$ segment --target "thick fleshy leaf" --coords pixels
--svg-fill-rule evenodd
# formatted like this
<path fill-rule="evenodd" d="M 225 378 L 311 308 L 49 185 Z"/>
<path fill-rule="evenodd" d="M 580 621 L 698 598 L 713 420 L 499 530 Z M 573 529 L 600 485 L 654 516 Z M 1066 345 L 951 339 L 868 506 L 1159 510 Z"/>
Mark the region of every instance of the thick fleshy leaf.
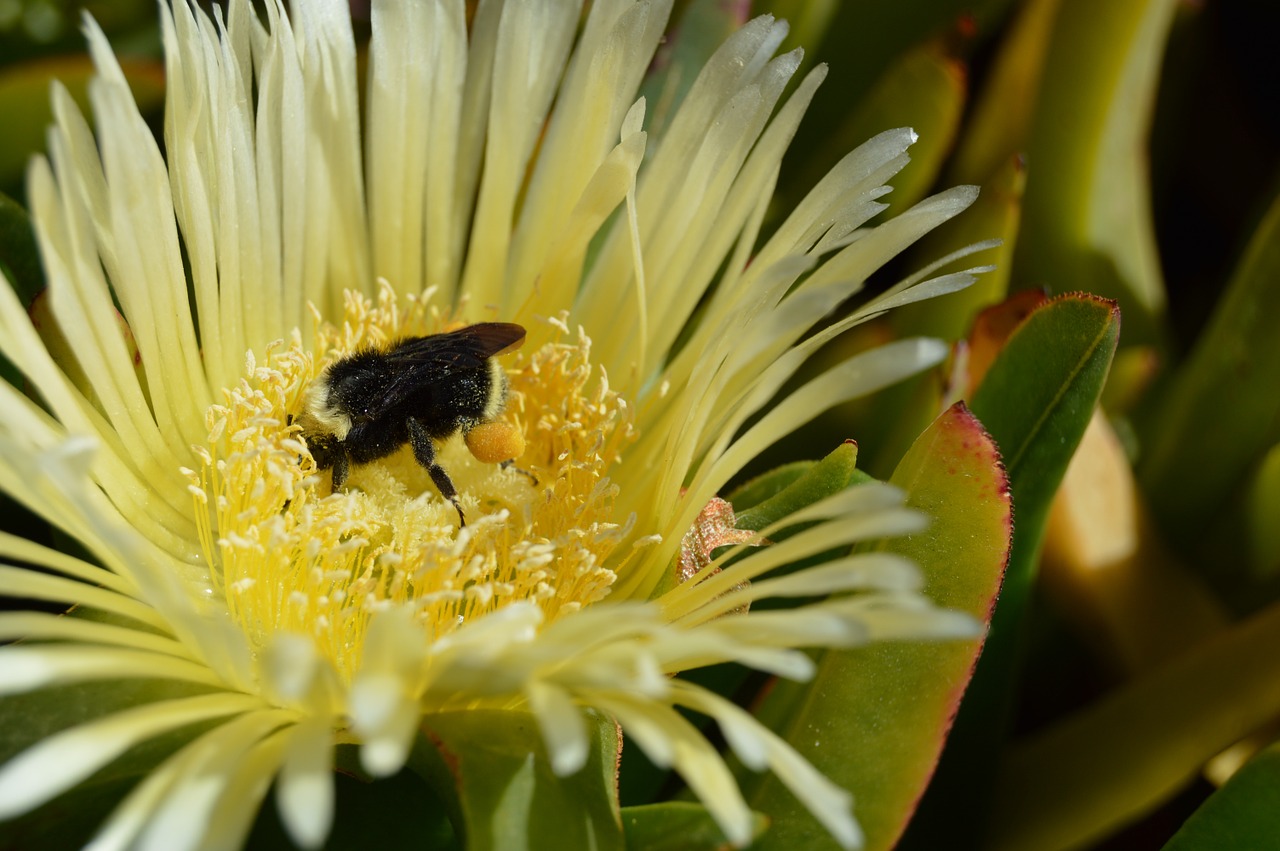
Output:
<path fill-rule="evenodd" d="M 163 734 L 128 751 L 74 789 L 17 818 L 5 822 L 0 829 L 0 849 L 80 847 L 95 831 L 116 803 L 140 777 L 197 734 L 204 724 Z M 209 692 L 205 687 L 167 681 L 121 680 L 81 683 L 7 696 L 0 700 L 0 764 L 8 763 L 10 759 L 51 735 L 117 711 L 155 701 L 177 699 Z"/>
<path fill-rule="evenodd" d="M 7 195 L 0 193 L 0 266 L 22 302 L 26 304 L 44 287 L 44 280 L 30 219 L 25 209 Z"/>
<path fill-rule="evenodd" d="M 1164 851 L 1212 851 L 1231 848 L 1241 849 L 1270 847 L 1280 835 L 1280 746 L 1272 746 L 1255 756 L 1199 808 L 1164 847 Z"/>
<path fill-rule="evenodd" d="M 799 479 L 817 463 L 813 461 L 797 461 L 774 468 L 753 478 L 729 492 L 727 498 L 737 511 L 742 512 L 754 507 L 779 493 Z"/>
<path fill-rule="evenodd" d="M 1244 517 L 1249 563 L 1256 576 L 1270 577 L 1280 574 L 1280 527 L 1273 521 L 1280 516 L 1280 444 L 1276 444 L 1268 453 L 1260 465 L 1246 495 Z"/>
<path fill-rule="evenodd" d="M 951 159 L 947 175 L 947 182 L 987 184 L 993 174 L 1013 157 L 1025 153 L 1036 104 L 1036 98 L 1060 0 L 1030 0 L 1022 5 L 1001 44 Z"/>
<path fill-rule="evenodd" d="M 647 131 L 656 138 L 675 113 L 706 62 L 727 37 L 738 30 L 751 16 L 750 2 L 746 0 L 690 0 L 669 29 L 668 34 L 653 60 L 650 73 L 641 88 L 641 95 L 647 100 Z"/>
<path fill-rule="evenodd" d="M 515 848 L 538 849 L 587 848 L 622 849 L 623 837 L 617 801 L 616 776 L 619 743 L 616 724 L 595 712 L 584 713 L 591 741 L 587 764 L 577 772 L 561 778 L 552 769 L 536 719 L 529 713 L 489 710 L 472 710 L 431 715 L 425 722 L 427 735 L 437 744 L 440 759 L 422 768 L 429 782 L 445 795 L 457 796 L 456 830 L 465 836 L 465 847 L 472 851 Z"/>
<path fill-rule="evenodd" d="M 1137 673 L 1187 651 L 1224 628 L 1229 620 L 1221 603 L 1155 536 L 1123 446 L 1102 410 L 1097 409 L 1069 466 L 1053 504 L 1045 535 L 1041 571 L 1045 591 L 1076 635 L 1115 671 Z"/>
<path fill-rule="evenodd" d="M 627 849 L 631 851 L 693 851 L 731 848 L 730 843 L 705 807 L 700 804 L 675 801 L 655 804 L 622 808 L 622 817 Z M 756 815 L 754 835 L 759 836 L 768 824 L 763 816 Z"/>
<path fill-rule="evenodd" d="M 1021 290 L 1000 303 L 984 310 L 976 317 L 968 338 L 967 390 L 965 394 L 968 398 L 980 384 L 1011 335 L 1023 324 L 1030 315 L 1048 300 L 1048 296 L 1041 290 Z"/>
<path fill-rule="evenodd" d="M 50 82 L 56 78 L 63 83 L 83 110 L 88 106 L 87 83 L 93 72 L 93 65 L 87 56 L 72 56 L 58 59 L 36 61 L 10 67 L 0 72 L 0 115 L 5 116 L 5 132 L 0 135 L 0 183 L 8 184 L 16 180 L 23 172 L 30 157 L 44 148 L 44 133 L 53 118 L 49 93 Z M 140 106 L 144 111 L 157 107 L 163 98 L 163 67 L 161 63 L 138 60 L 121 60 L 121 67 Z"/>
<path fill-rule="evenodd" d="M 821 460 L 810 467 L 786 487 L 767 499 L 757 503 L 747 510 L 738 510 L 737 528 L 758 531 L 806 506 L 817 502 L 847 487 L 855 473 L 858 445 L 852 441 L 846 441 Z"/>
<path fill-rule="evenodd" d="M 1229 286 L 1185 365 L 1179 370 L 1167 392 L 1143 423 L 1144 449 L 1138 473 L 1158 522 L 1171 539 L 1185 546 L 1193 546 L 1208 517 L 1212 518 L 1248 481 L 1250 473 L 1280 436 L 1280 334 L 1276 334 L 1276 318 L 1280 313 L 1280 199 L 1278 195 L 1252 237 Z M 1205 565 L 1220 568 L 1226 560 L 1217 551 Z"/>
<path fill-rule="evenodd" d="M 1010 337 L 972 397 L 971 408 L 997 442 L 1008 472 L 1017 523 L 1008 567 L 987 644 L 937 774 L 922 807 L 922 814 L 907 835 L 908 848 L 933 848 L 956 831 L 977 831 L 992 778 L 993 759 L 1005 732 L 1018 662 L 1023 620 L 1035 576 L 1042 537 L 1051 501 L 1097 404 L 1119 337 L 1119 312 L 1114 302 L 1088 295 L 1070 295 L 1051 300 L 1032 312 Z"/>
<path fill-rule="evenodd" d="M 967 74 L 964 65 L 938 42 L 931 42 L 907 52 L 894 60 L 857 108 L 831 133 L 817 155 L 807 161 L 810 170 L 799 175 L 798 186 L 807 187 L 817 182 L 832 162 L 862 142 L 887 128 L 910 127 L 920 136 L 910 150 L 911 162 L 893 179 L 893 192 L 884 199 L 893 214 L 903 211 L 923 197 L 935 182 L 958 129 L 967 93 Z"/>
<path fill-rule="evenodd" d="M 1029 168 L 1024 224 L 1016 257 L 1015 275 L 1020 280 L 1043 282 L 1056 291 L 1087 290 L 1118 300 L 1126 315 L 1127 342 L 1147 342 L 1160 337 L 1166 299 L 1151 215 L 1147 143 L 1165 41 L 1178 0 L 1117 3 L 1112 0 L 1073 0 L 1061 3 L 1055 17 L 1028 148 Z"/>
<path fill-rule="evenodd" d="M 1009 288 L 1013 253 L 1016 246 L 1027 170 L 1022 157 L 1012 156 L 983 184 L 979 198 L 965 213 L 923 237 L 912 255 L 925 263 L 976 242 L 996 238 L 1002 240 L 1000 245 L 940 268 L 938 274 L 961 271 L 979 264 L 989 264 L 996 268 L 979 276 L 974 283 L 962 290 L 902 307 L 889 314 L 889 320 L 900 336 L 933 336 L 952 341 L 962 339 L 980 311 L 1003 300 Z"/>
<path fill-rule="evenodd" d="M 820 656 L 818 676 L 809 684 L 777 683 L 758 712 L 823 772 L 855 793 L 857 815 L 870 849 L 891 847 L 901 833 L 929 779 L 980 649 L 981 639 L 933 644 L 917 643 L 879 644 L 852 651 L 826 651 Z M 1007 482 L 995 444 L 962 403 L 946 411 L 917 439 L 890 481 L 907 492 L 907 504 L 927 512 L 934 520 L 925 532 L 883 543 L 878 549 L 910 557 L 920 565 L 925 577 L 925 593 L 937 603 L 987 620 L 991 612 L 1009 553 L 1012 520 Z M 773 826 L 761 839 L 758 848 L 836 847 L 801 806 L 771 777 L 754 779 L 750 802 L 773 819 Z"/>
<path fill-rule="evenodd" d="M 1055 298 L 1040 307 L 1015 331 L 973 395 L 971 408 L 999 444 L 1009 473 L 1018 513 L 1019 539 L 1041 528 L 1050 500 L 1089 421 L 1107 375 L 1120 333 L 1120 312 L 1114 302 L 1082 293 Z"/>
<path fill-rule="evenodd" d="M 996 790 L 996 811 L 1002 816 L 990 824 L 991 849 L 1062 849 L 1086 847 L 1157 807 L 1197 777 L 1205 763 L 1226 748 L 1277 718 L 1280 708 L 1280 605 L 1274 605 L 1187 653 L 1114 691 L 1085 709 L 1019 743 L 1003 761 Z M 1274 842 L 1259 845 L 1220 845 L 1228 849 L 1272 847 Z"/>
<path fill-rule="evenodd" d="M 780 50 L 786 51 L 799 46 L 806 51 L 806 60 L 802 68 L 813 64 L 814 51 L 818 50 L 830 29 L 841 4 L 838 0 L 756 0 L 750 4 L 752 14 L 771 14 L 776 18 L 786 20 L 790 26 L 789 35 Z"/>

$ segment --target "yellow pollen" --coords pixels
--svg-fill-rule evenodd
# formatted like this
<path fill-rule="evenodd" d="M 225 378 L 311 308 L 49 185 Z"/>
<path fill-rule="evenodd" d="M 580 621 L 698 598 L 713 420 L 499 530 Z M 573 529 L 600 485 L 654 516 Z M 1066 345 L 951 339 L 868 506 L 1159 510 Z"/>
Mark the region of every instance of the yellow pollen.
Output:
<path fill-rule="evenodd" d="M 517 459 L 524 453 L 525 444 L 523 432 L 512 423 L 497 421 L 479 425 L 466 433 L 464 439 L 469 450 L 474 457 L 485 463 L 500 463 Z"/>
<path fill-rule="evenodd" d="M 506 410 L 487 439 L 496 447 L 473 455 L 459 438 L 441 445 L 438 459 L 458 488 L 467 519 L 464 529 L 407 447 L 386 460 L 352 468 L 346 489 L 333 494 L 328 471 L 317 471 L 296 423 L 309 385 L 329 361 L 368 346 L 441 331 L 460 325 L 429 305 L 428 296 L 400 300 L 385 286 L 376 304 L 348 293 L 342 323 L 319 323 L 313 346 L 305 347 L 299 333 L 247 361 L 246 376 L 206 413 L 209 443 L 196 449 L 197 464 L 188 472 L 202 544 L 225 604 L 258 649 L 280 631 L 310 635 L 341 677 L 349 680 L 359 662 L 369 618 L 388 606 L 410 605 L 420 621 L 425 641 L 439 639 L 463 623 L 517 601 L 536 601 L 549 621 L 605 598 L 628 554 L 619 550 L 631 522 L 614 514 L 615 492 L 608 475 L 633 435 L 629 408 L 590 361 L 590 342 L 582 332 L 572 343 L 554 322 L 540 336 L 551 341 L 501 357 L 511 385 Z M 522 441 L 518 470 L 484 462 L 504 459 Z"/>

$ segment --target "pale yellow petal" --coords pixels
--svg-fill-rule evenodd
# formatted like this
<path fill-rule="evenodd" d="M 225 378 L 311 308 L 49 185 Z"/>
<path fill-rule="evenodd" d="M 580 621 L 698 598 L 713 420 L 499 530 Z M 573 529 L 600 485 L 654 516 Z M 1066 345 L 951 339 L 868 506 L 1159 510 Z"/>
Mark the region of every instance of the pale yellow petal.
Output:
<path fill-rule="evenodd" d="M 331 719 L 321 716 L 301 721 L 291 732 L 284 760 L 278 780 L 277 800 L 282 821 L 294 842 L 304 848 L 316 848 L 322 845 L 330 830 L 334 814 L 335 796 L 332 760 L 333 732 Z"/>
<path fill-rule="evenodd" d="M 249 711 L 262 705 L 257 699 L 246 695 L 214 694 L 152 703 L 122 711 L 47 737 L 18 755 L 0 768 L 0 815 L 11 817 L 28 811 L 73 786 L 136 744 L 185 725 Z"/>

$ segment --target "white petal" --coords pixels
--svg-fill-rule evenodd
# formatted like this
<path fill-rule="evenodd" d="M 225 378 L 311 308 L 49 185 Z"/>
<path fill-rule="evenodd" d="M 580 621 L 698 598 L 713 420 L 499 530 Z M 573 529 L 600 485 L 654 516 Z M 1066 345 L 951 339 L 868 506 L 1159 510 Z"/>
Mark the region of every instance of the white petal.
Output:
<path fill-rule="evenodd" d="M 262 740 L 237 758 L 224 791 L 211 815 L 208 833 L 202 839 L 203 851 L 239 851 L 243 846 L 265 796 L 282 763 L 291 730 L 286 728 Z"/>
<path fill-rule="evenodd" d="M 311 689 L 320 671 L 321 661 L 313 641 L 305 636 L 289 634 L 274 635 L 263 653 L 263 675 L 266 686 L 279 701 L 290 705 L 303 700 Z"/>
<path fill-rule="evenodd" d="M 191 650 L 176 640 L 144 630 L 71 616 L 31 611 L 0 612 L 0 641 L 37 641 L 53 639 L 91 644 L 103 644 L 144 650 L 193 660 Z"/>
<path fill-rule="evenodd" d="M 586 763 L 589 753 L 589 743 L 586 727 L 579 708 L 566 691 L 548 683 L 533 681 L 525 689 L 530 709 L 537 719 L 550 759 L 553 771 L 559 776 L 567 776 L 580 770 Z"/>
<path fill-rule="evenodd" d="M 0 556 L 12 558 L 44 568 L 84 582 L 102 586 L 112 591 L 124 594 L 136 594 L 135 590 L 131 583 L 114 573 L 72 556 L 5 532 L 0 532 Z"/>
<path fill-rule="evenodd" d="M 0 585 L 8 595 L 36 600 L 43 600 L 72 605 L 83 605 L 126 617 L 168 632 L 167 622 L 151 607 L 133 598 L 120 593 L 92 586 L 80 581 L 36 572 L 29 569 L 0 565 Z"/>
<path fill-rule="evenodd" d="M 24 813 L 73 786 L 136 744 L 187 724 L 253 710 L 263 705 L 259 700 L 245 695 L 215 694 L 153 703 L 134 708 L 49 736 L 16 756 L 0 769 L 0 817 L 10 817 Z"/>
<path fill-rule="evenodd" d="M 122 648 L 52 644 L 48 645 L 16 645 L 0 648 L 0 694 L 14 694 L 59 684 L 122 678 L 163 678 L 215 686 L 224 685 L 218 676 L 204 664 L 157 653 Z"/>
<path fill-rule="evenodd" d="M 417 702 L 405 694 L 403 681 L 395 676 L 363 676 L 352 685 L 348 700 L 353 729 L 362 741 L 360 756 L 362 766 L 373 776 L 387 776 L 396 772 L 404 765 L 411 748 L 420 713 Z"/>
<path fill-rule="evenodd" d="M 191 784 L 201 784 L 213 764 L 222 761 L 221 773 L 227 774 L 227 764 L 233 764 L 261 737 L 288 720 L 290 714 L 280 710 L 262 709 L 233 718 L 200 735 L 147 774 L 115 809 L 86 847 L 86 851 L 120 851 L 134 846 L 135 838 L 152 823 L 156 814 L 175 792 Z M 200 819 L 187 810 L 198 830 L 209 832 L 208 819 Z"/>
<path fill-rule="evenodd" d="M 463 282 L 464 291 L 479 305 L 505 306 L 504 286 L 516 203 L 524 184 L 527 165 L 542 128 L 571 47 L 581 4 L 578 0 L 555 3 L 529 2 L 506 3 L 502 7 L 493 66 L 492 87 L 483 175 L 479 187 Z"/>
<path fill-rule="evenodd" d="M 734 846 L 745 846 L 751 837 L 752 815 L 723 760 L 699 731 L 667 706 L 630 700 L 623 695 L 602 698 L 599 705 L 617 719 L 625 731 L 655 764 L 674 767 L 690 786 Z"/>
<path fill-rule="evenodd" d="M 333 734 L 327 719 L 319 717 L 302 721 L 292 733 L 279 778 L 276 797 L 282 820 L 292 839 L 304 848 L 315 848 L 322 845 L 332 826 L 335 797 L 332 762 Z"/>
<path fill-rule="evenodd" d="M 262 737 L 281 724 L 278 712 L 262 712 L 243 718 L 241 723 L 224 725 L 221 737 L 208 736 L 202 742 L 202 751 L 192 761 L 191 765 L 166 792 L 158 807 L 152 812 L 137 844 L 139 851 L 193 851 L 206 845 L 224 827 L 214 818 L 213 813 L 219 802 L 231 789 L 243 767 L 246 755 L 262 741 Z"/>
<path fill-rule="evenodd" d="M 753 767 L 767 765 L 796 797 L 823 825 L 844 849 L 860 847 L 863 842 L 862 833 L 851 812 L 852 796 L 820 773 L 787 743 L 739 707 L 715 694 L 688 683 L 680 683 L 678 702 L 714 717 L 729 741 L 744 762 Z M 739 751 L 739 746 L 748 751 L 745 755 Z"/>

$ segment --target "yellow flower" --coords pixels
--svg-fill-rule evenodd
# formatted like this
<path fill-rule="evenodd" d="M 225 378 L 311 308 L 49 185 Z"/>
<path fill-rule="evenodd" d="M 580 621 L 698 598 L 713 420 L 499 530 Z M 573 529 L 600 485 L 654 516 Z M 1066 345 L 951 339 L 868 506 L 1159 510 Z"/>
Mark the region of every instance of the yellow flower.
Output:
<path fill-rule="evenodd" d="M 433 712 L 522 707 L 535 715 L 556 773 L 573 774 L 588 759 L 583 707 L 606 712 L 653 761 L 677 769 L 736 844 L 750 839 L 750 815 L 720 755 L 673 707 L 709 714 L 747 767 L 774 770 L 844 846 L 859 841 L 850 798 L 740 708 L 670 674 L 728 660 L 797 679 L 813 672 L 802 646 L 850 646 L 877 638 L 967 634 L 974 624 L 920 598 L 914 567 L 883 554 L 852 556 L 778 578 L 769 571 L 858 541 L 911 532 L 923 522 L 890 487 L 863 485 L 811 506 L 708 562 L 688 581 L 671 580 L 687 533 L 747 461 L 821 412 L 940 361 L 945 349 L 933 340 L 906 340 L 855 356 L 769 406 L 808 355 L 836 334 L 890 307 L 966 285 L 970 275 L 916 275 L 816 334 L 805 335 L 889 258 L 973 201 L 974 189 L 949 190 L 876 227 L 865 227 L 915 136 L 908 129 L 883 133 L 846 157 L 766 239 L 761 231 L 782 155 L 825 70 L 813 70 L 783 99 L 800 52 L 774 56 L 787 27 L 767 17 L 754 20 L 720 47 L 657 136 L 645 132 L 647 104 L 635 95 L 664 30 L 671 1 L 596 0 L 584 20 L 577 3 L 482 3 L 469 23 L 462 2 L 375 2 L 362 126 L 351 28 L 343 2 L 300 2 L 290 18 L 272 1 L 262 23 L 244 0 L 232 0 L 224 23 L 180 4 L 161 10 L 168 76 L 163 154 L 137 110 L 101 31 L 86 26 L 99 74 L 91 87 L 95 132 L 58 88 L 48 154 L 31 166 L 28 191 L 49 288 L 39 331 L 8 288 L 0 286 L 0 348 L 39 393 L 39 404 L 0 382 L 0 487 L 88 550 L 85 559 L 0 536 L 0 554 L 30 567 L 1 566 L 7 593 L 105 612 L 104 620 L 21 611 L 0 614 L 2 637 L 28 639 L 0 650 L 0 691 L 7 694 L 95 680 L 158 679 L 200 686 L 192 696 L 146 702 L 50 736 L 0 768 L 0 816 L 19 815 L 72 787 L 134 744 L 199 721 L 208 728 L 152 771 L 102 825 L 95 848 L 163 835 L 173 848 L 237 845 L 272 779 L 287 829 L 305 847 L 321 843 L 333 818 L 332 747 L 355 742 L 369 773 L 395 773 Z M 441 463 L 460 490 L 466 527 L 408 451 L 359 467 L 335 494 L 293 419 L 325 365 L 358 350 L 485 320 L 519 321 L 529 332 L 522 351 L 499 358 L 511 385 L 504 420 L 524 433 L 523 472 L 477 461 L 458 440 L 441 446 Z M 750 602 L 771 597 L 825 597 L 799 608 L 747 614 Z M 811 527 L 772 545 L 747 547 L 799 522 Z"/>

